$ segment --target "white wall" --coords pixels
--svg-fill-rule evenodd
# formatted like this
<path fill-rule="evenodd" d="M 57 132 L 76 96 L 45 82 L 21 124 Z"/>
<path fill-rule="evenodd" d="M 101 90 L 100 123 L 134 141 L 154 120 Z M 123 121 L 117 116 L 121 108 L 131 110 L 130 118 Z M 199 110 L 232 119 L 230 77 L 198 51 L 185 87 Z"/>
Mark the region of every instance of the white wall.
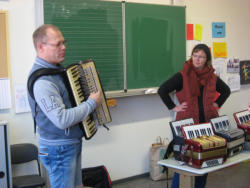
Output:
<path fill-rule="evenodd" d="M 100 128 L 94 138 L 89 141 L 84 141 L 83 152 L 83 167 L 93 166 L 103 164 L 107 167 L 110 173 L 112 180 L 116 180 L 148 172 L 149 168 L 148 154 L 150 145 L 154 142 L 157 136 L 167 137 L 172 140 L 172 135 L 168 123 L 171 120 L 169 112 L 156 94 L 151 96 L 137 96 L 117 99 L 117 106 L 110 109 L 113 121 L 109 124 L 110 130 L 108 133 L 104 128 Z M 227 42 L 229 57 L 238 57 L 241 59 L 250 59 L 250 21 L 249 23 L 250 14 L 249 10 L 250 6 L 250 0 L 211 0 L 207 1 L 197 0 L 188 0 L 184 2 L 186 6 L 186 17 L 187 23 L 202 24 L 204 29 L 202 42 L 206 43 L 211 46 L 213 41 L 220 41 Z M 9 11 L 10 51 L 12 98 L 13 99 L 14 86 L 18 84 L 25 84 L 28 73 L 32 65 L 35 55 L 32 42 L 32 34 L 36 26 L 35 19 L 35 0 L 11 0 L 7 1 L 0 1 L 0 9 Z M 28 142 L 37 143 L 37 137 L 33 133 L 33 121 L 30 113 L 15 114 L 14 104 L 10 110 L 0 110 L 0 118 L 9 121 L 10 144 Z M 225 114 L 232 118 L 233 112 L 245 109 L 250 101 L 249 93 L 250 86 L 245 86 L 238 92 L 233 92 L 229 99 L 221 109 L 219 114 Z M 226 38 L 213 40 L 211 36 L 211 22 L 218 21 L 226 22 Z M 165 4 L 171 2 L 162 0 L 155 1 L 151 0 L 151 2 Z M 150 0 L 137 0 L 137 2 L 150 2 Z"/>

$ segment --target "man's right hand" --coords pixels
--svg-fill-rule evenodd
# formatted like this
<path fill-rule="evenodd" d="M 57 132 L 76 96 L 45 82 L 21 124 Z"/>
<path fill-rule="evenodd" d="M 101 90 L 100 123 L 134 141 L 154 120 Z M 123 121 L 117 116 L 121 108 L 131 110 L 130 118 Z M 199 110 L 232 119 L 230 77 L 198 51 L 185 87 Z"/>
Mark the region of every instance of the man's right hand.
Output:
<path fill-rule="evenodd" d="M 89 97 L 93 99 L 94 101 L 95 99 L 95 103 L 96 101 L 97 105 L 100 105 L 102 101 L 101 92 L 99 91 L 95 92 L 90 93 L 90 96 Z"/>

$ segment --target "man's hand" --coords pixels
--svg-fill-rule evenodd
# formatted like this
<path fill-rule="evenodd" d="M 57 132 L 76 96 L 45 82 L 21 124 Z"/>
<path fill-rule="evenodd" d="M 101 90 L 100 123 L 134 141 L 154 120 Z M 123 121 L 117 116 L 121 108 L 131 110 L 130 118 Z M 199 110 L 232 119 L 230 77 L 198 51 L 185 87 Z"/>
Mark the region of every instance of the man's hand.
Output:
<path fill-rule="evenodd" d="M 95 92 L 90 93 L 90 96 L 89 97 L 93 99 L 93 101 L 94 99 L 97 104 L 98 105 L 100 105 L 102 101 L 101 98 L 102 100 L 101 96 L 101 92 L 99 91 Z"/>

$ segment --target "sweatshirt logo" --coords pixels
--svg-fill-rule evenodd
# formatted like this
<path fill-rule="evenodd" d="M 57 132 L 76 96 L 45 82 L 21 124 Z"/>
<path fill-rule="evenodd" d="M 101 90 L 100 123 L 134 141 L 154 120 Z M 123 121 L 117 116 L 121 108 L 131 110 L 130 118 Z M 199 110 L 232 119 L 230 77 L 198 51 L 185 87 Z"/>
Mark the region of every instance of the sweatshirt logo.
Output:
<path fill-rule="evenodd" d="M 55 97 L 56 96 L 51 95 L 49 98 L 51 99 L 47 101 L 43 98 L 41 99 L 41 103 L 42 103 L 46 111 L 49 112 L 53 110 L 54 109 L 58 108 L 60 105 L 56 102 Z"/>

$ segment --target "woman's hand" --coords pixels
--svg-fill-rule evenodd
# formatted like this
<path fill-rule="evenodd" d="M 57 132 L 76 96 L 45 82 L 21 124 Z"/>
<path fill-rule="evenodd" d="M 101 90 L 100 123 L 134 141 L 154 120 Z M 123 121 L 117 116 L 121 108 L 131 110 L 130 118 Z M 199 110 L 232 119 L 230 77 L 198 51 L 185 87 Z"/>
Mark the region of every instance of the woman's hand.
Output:
<path fill-rule="evenodd" d="M 178 112 L 185 111 L 188 106 L 187 107 L 187 102 L 184 102 L 182 103 L 174 108 L 173 107 L 173 111 Z"/>
<path fill-rule="evenodd" d="M 213 105 L 216 109 L 218 112 L 219 108 L 219 107 L 217 103 L 213 103 Z"/>

